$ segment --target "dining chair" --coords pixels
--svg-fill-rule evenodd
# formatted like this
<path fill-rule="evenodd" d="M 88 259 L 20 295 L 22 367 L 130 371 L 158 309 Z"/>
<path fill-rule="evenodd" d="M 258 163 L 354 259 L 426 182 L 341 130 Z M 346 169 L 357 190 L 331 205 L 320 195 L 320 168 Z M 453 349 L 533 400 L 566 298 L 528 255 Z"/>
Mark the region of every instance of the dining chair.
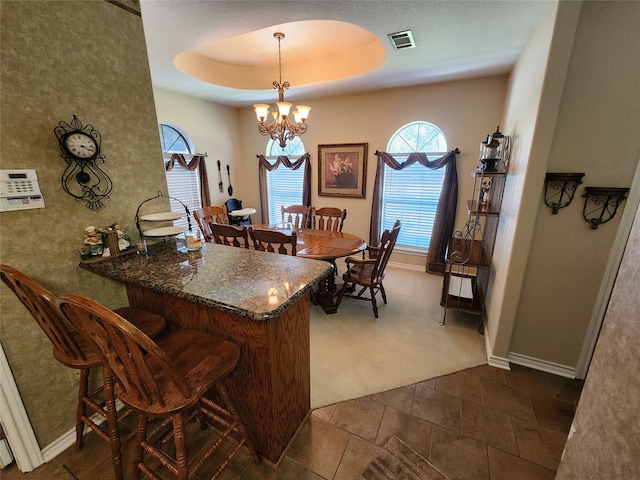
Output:
<path fill-rule="evenodd" d="M 235 368 L 240 356 L 240 349 L 235 343 L 198 331 L 185 329 L 174 331 L 156 343 L 132 324 L 114 312 L 92 300 L 77 294 L 63 294 L 55 301 L 59 311 L 80 331 L 87 337 L 105 366 L 105 370 L 114 377 L 117 396 L 124 403 L 139 413 L 132 479 L 138 479 L 141 473 L 148 478 L 161 479 L 158 469 L 164 467 L 179 480 L 191 479 L 215 452 L 216 456 L 215 474 L 206 478 L 217 478 L 243 445 L 247 447 L 256 462 L 260 461 L 246 430 L 226 390 L 225 379 Z M 186 426 L 193 420 L 199 420 L 202 431 L 208 427 L 209 440 L 199 439 L 203 444 L 192 452 L 187 452 Z M 160 425 L 149 431 L 149 424 L 157 418 Z"/>
<path fill-rule="evenodd" d="M 249 231 L 249 235 L 252 240 L 255 250 L 270 252 L 288 255 L 296 256 L 297 250 L 297 235 L 295 231 L 292 231 L 290 235 L 280 231 L 254 228 L 250 226 Z"/>
<path fill-rule="evenodd" d="M 0 273 L 3 281 L 10 288 L 31 314 L 53 345 L 53 356 L 59 362 L 69 368 L 80 370 L 80 376 L 76 414 L 76 438 L 75 445 L 78 450 L 83 447 L 83 434 L 85 425 L 110 445 L 116 480 L 123 480 L 122 461 L 119 432 L 117 425 L 118 419 L 113 392 L 113 378 L 103 370 L 103 385 L 97 391 L 89 392 L 89 373 L 92 368 L 102 366 L 102 361 L 91 346 L 89 340 L 62 317 L 55 304 L 56 296 L 36 281 L 14 268 L 7 265 L 0 265 Z M 155 337 L 163 331 L 167 321 L 161 316 L 133 307 L 124 307 L 113 310 L 149 337 Z M 96 413 L 107 421 L 108 432 L 90 419 L 87 409 L 91 410 L 91 414 Z M 96 398 L 104 394 L 104 405 Z M 120 420 L 128 415 L 128 411 L 120 414 Z"/>
<path fill-rule="evenodd" d="M 311 213 L 311 229 L 342 232 L 343 224 L 347 214 L 346 209 L 341 209 L 333 207 L 324 207 L 317 209 L 312 206 Z"/>
<path fill-rule="evenodd" d="M 289 206 L 281 206 L 282 222 L 292 224 L 296 228 L 308 228 L 308 225 L 310 213 L 310 207 L 302 205 L 293 205 Z"/>
<path fill-rule="evenodd" d="M 343 274 L 344 283 L 339 291 L 336 306 L 340 305 L 343 297 L 352 298 L 371 301 L 375 317 L 378 318 L 378 309 L 375 295 L 380 292 L 384 303 L 387 304 L 387 299 L 383 284 L 386 267 L 398 237 L 401 225 L 398 219 L 390 231 L 386 229 L 381 236 L 380 245 L 376 247 L 368 247 L 371 251 L 370 255 L 375 258 L 368 258 L 346 257 L 345 262 L 348 270 Z M 365 298 L 364 293 L 368 289 L 370 296 Z M 362 287 L 358 292 L 354 293 L 357 287 Z"/>
<path fill-rule="evenodd" d="M 193 211 L 193 216 L 206 242 L 213 242 L 213 236 L 209 226 L 212 223 L 218 223 L 223 224 L 228 222 L 227 217 L 227 212 L 225 207 L 217 206 L 205 206 Z"/>
<path fill-rule="evenodd" d="M 212 223 L 209 225 L 212 232 L 215 243 L 225 245 L 239 247 L 249 248 L 249 242 L 248 229 L 244 227 L 231 225 L 226 225 L 218 223 Z"/>

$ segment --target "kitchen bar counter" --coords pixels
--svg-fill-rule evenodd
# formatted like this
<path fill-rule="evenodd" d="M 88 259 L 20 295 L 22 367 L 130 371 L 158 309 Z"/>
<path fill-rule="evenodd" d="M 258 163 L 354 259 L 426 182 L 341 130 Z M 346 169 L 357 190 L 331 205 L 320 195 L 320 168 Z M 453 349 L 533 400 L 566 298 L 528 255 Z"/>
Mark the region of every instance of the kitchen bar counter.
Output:
<path fill-rule="evenodd" d="M 257 449 L 267 463 L 277 465 L 296 431 L 310 410 L 310 362 L 309 341 L 310 289 L 332 271 L 331 265 L 325 262 L 208 243 L 200 251 L 184 253 L 174 249 L 151 247 L 148 255 L 129 255 L 79 263 L 84 269 L 125 283 L 130 304 L 164 316 L 170 329 L 190 328 L 221 336 L 237 344 L 241 349 L 240 363 L 230 375 L 228 389 L 239 410 Z"/>
<path fill-rule="evenodd" d="M 103 276 L 177 296 L 197 303 L 231 312 L 238 315 L 260 321 L 274 318 L 305 294 L 311 287 L 332 272 L 327 262 L 313 261 L 282 255 L 267 254 L 257 251 L 208 243 L 201 250 L 184 253 L 176 249 L 152 246 L 148 255 L 129 255 L 80 263 L 81 267 Z"/>

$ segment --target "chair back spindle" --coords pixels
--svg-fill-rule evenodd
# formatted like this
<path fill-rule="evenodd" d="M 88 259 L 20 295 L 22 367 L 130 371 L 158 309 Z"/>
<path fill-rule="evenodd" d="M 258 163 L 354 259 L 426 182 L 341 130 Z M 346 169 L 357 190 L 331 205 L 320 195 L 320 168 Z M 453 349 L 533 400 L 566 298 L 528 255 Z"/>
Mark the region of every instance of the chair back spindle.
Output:
<path fill-rule="evenodd" d="M 289 206 L 281 206 L 282 222 L 292 224 L 294 228 L 308 228 L 309 222 L 310 211 L 310 207 L 302 205 L 293 205 Z"/>
<path fill-rule="evenodd" d="M 199 209 L 194 210 L 193 215 L 205 241 L 208 242 L 213 242 L 213 236 L 209 225 L 212 223 L 218 223 L 222 224 L 227 223 L 227 212 L 225 207 L 215 206 L 206 206 Z"/>
<path fill-rule="evenodd" d="M 212 232 L 215 243 L 230 246 L 249 248 L 249 240 L 247 228 L 239 226 L 229 225 L 225 225 L 217 223 L 211 223 L 210 228 Z"/>
<path fill-rule="evenodd" d="M 83 366 L 87 363 L 87 356 L 78 341 L 75 331 L 58 312 L 55 306 L 55 296 L 40 284 L 9 265 L 0 265 L 0 271 L 2 279 L 27 309 L 53 345 L 53 354 L 55 358 L 66 366 L 72 367 Z"/>
<path fill-rule="evenodd" d="M 342 232 L 343 224 L 347 214 L 346 209 L 341 209 L 333 207 L 325 207 L 317 209 L 314 206 L 311 210 L 311 225 L 312 229 Z"/>
<path fill-rule="evenodd" d="M 295 231 L 293 231 L 289 234 L 279 231 L 250 228 L 249 230 L 249 234 L 256 250 L 282 254 L 296 256 L 297 252 L 297 235 Z"/>

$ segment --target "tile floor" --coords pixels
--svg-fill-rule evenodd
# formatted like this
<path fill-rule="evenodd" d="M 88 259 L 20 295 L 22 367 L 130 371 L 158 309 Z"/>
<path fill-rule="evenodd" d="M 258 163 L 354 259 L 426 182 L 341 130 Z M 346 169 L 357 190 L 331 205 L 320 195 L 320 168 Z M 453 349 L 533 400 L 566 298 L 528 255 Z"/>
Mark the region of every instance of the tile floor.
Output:
<path fill-rule="evenodd" d="M 314 410 L 297 434 L 277 471 L 263 464 L 255 465 L 249 454 L 243 451 L 235 458 L 220 478 L 227 480 L 351 480 L 358 476 L 388 439 L 396 435 L 454 480 L 550 480 L 554 478 L 583 385 L 582 381 L 568 379 L 517 366 L 507 371 L 484 365 L 416 384 Z M 89 434 L 85 448 L 79 452 L 71 448 L 50 462 L 27 474 L 21 474 L 14 465 L 0 473 L 1 480 L 113 480 L 108 446 Z M 126 475 L 130 472 L 129 451 L 133 442 L 129 442 L 125 449 Z M 204 480 L 206 472 L 200 471 L 196 478 Z"/>

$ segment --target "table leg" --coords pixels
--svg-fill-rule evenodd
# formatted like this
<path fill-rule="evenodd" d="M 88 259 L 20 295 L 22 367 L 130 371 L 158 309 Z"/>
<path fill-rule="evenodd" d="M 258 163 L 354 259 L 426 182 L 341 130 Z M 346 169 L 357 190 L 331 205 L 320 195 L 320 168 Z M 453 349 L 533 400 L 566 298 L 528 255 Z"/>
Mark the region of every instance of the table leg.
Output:
<path fill-rule="evenodd" d="M 324 279 L 318 284 L 318 290 L 316 293 L 316 303 L 321 306 L 326 314 L 332 314 L 337 313 L 337 308 L 334 299 L 336 288 L 335 277 L 337 270 L 335 260 L 327 260 L 333 265 L 333 271 Z"/>

